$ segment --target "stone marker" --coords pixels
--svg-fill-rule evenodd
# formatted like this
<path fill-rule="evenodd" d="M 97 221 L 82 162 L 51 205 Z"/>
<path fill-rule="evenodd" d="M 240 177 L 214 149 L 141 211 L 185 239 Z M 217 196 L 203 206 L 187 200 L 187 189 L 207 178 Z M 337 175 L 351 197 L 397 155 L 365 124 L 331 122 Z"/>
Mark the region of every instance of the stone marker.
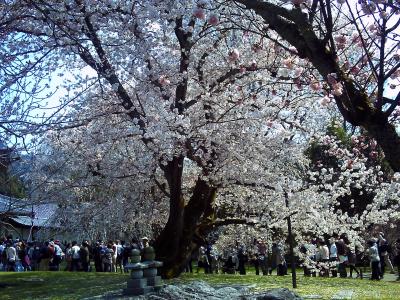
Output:
<path fill-rule="evenodd" d="M 131 272 L 130 277 L 127 282 L 127 288 L 123 290 L 123 294 L 133 296 L 143 295 L 149 292 L 158 290 L 162 288 L 163 284 L 160 276 L 157 276 L 157 268 L 162 266 L 164 264 L 158 261 L 154 261 L 155 256 L 154 247 L 146 247 L 144 250 L 144 260 L 145 261 L 141 262 L 141 257 L 139 249 L 133 249 L 131 253 L 131 262 L 124 267 Z"/>
<path fill-rule="evenodd" d="M 147 285 L 153 287 L 153 289 L 157 291 L 161 289 L 163 285 L 162 283 L 161 276 L 157 276 L 157 269 L 163 265 L 163 263 L 159 261 L 155 261 L 155 252 L 153 247 L 149 246 L 149 247 L 144 248 L 144 258 L 143 256 L 144 261 L 142 263 L 147 265 L 148 267 L 149 268 L 143 270 L 143 275 L 147 280 Z"/>

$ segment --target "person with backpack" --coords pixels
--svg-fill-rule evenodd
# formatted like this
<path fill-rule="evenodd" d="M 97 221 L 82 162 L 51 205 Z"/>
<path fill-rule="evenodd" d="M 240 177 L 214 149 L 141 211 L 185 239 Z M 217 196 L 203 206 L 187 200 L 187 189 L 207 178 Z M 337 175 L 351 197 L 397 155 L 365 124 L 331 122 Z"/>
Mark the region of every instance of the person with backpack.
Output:
<path fill-rule="evenodd" d="M 40 261 L 40 249 L 38 245 L 33 245 L 32 243 L 32 247 L 29 249 L 28 254 L 30 259 L 31 265 L 31 270 L 36 271 L 40 270 L 39 269 Z"/>
<path fill-rule="evenodd" d="M 62 260 L 64 254 L 60 246 L 60 243 L 57 239 L 56 241 L 54 241 L 53 247 L 54 249 L 53 261 L 52 263 L 54 272 L 55 271 L 59 271 L 60 268 L 59 267 Z"/>
<path fill-rule="evenodd" d="M 81 262 L 80 255 L 80 247 L 78 246 L 76 241 L 74 241 L 73 240 L 71 249 L 70 251 L 72 260 L 71 263 L 71 271 L 79 271 L 80 269 L 80 260 Z"/>
<path fill-rule="evenodd" d="M 47 240 L 42 246 L 40 249 L 40 259 L 39 270 L 42 271 L 49 271 L 49 267 L 50 261 L 52 257 L 51 251 L 49 247 L 49 243 Z"/>

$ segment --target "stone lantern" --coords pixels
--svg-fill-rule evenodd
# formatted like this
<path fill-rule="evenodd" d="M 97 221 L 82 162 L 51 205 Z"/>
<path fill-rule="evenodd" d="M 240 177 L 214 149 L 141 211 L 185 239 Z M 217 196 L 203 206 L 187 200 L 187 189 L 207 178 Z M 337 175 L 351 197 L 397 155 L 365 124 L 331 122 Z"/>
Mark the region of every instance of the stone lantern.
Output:
<path fill-rule="evenodd" d="M 130 276 L 127 283 L 127 288 L 122 291 L 126 295 L 133 295 L 133 296 L 145 294 L 149 292 L 161 289 L 163 286 L 162 281 L 160 276 L 157 276 L 157 268 L 161 267 L 163 263 L 159 261 L 155 261 L 155 252 L 154 248 L 149 246 L 143 249 L 143 261 L 141 258 L 141 252 L 137 249 L 133 249 L 131 253 L 131 263 L 127 264 L 125 268 L 131 271 Z"/>

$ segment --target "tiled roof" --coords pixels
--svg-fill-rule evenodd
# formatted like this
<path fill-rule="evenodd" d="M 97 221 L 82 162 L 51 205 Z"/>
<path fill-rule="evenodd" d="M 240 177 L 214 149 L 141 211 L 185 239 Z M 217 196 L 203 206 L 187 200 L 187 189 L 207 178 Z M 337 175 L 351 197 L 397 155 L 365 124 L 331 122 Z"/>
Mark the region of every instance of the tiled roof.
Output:
<path fill-rule="evenodd" d="M 25 213 L 30 212 L 29 208 L 29 204 L 26 200 L 22 199 L 15 198 L 3 195 L 0 194 L 0 213 L 5 213 L 9 212 L 14 213 Z"/>
<path fill-rule="evenodd" d="M 32 221 L 34 226 L 43 227 L 55 227 L 51 224 L 51 220 L 54 215 L 58 205 L 52 203 L 48 204 L 41 204 L 33 205 L 29 203 L 26 199 L 19 199 L 6 196 L 0 194 L 0 213 L 12 213 L 13 215 L 11 219 L 19 224 L 27 226 L 32 226 Z"/>

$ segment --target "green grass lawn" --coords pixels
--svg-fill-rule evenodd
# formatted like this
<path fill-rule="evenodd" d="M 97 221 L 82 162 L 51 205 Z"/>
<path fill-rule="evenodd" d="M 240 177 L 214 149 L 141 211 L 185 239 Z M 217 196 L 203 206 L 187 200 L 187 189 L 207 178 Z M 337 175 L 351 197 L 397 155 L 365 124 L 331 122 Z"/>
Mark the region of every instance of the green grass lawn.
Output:
<path fill-rule="evenodd" d="M 116 273 L 101 273 L 91 272 L 87 273 L 81 272 L 46 272 L 36 271 L 34 272 L 0 272 L 0 283 L 8 286 L 0 288 L 0 299 L 81 299 L 92 296 L 101 295 L 107 292 L 120 289 L 126 286 L 127 275 Z"/>
<path fill-rule="evenodd" d="M 0 299 L 82 299 L 99 295 L 124 288 L 126 284 L 127 275 L 118 273 L 48 272 L 0 272 L 0 283 L 8 286 L 0 288 Z M 304 296 L 309 295 L 320 295 L 325 299 L 329 299 L 343 289 L 353 291 L 353 299 L 400 299 L 400 282 L 389 282 L 385 281 L 375 282 L 366 279 L 314 278 L 306 278 L 299 274 L 297 293 Z M 180 278 L 165 282 L 172 283 L 176 282 L 185 283 L 196 280 L 203 280 L 213 285 L 250 285 L 256 291 L 279 287 L 286 287 L 291 288 L 291 276 L 279 277 L 275 275 L 269 276 L 257 276 L 252 271 L 248 275 L 242 276 L 238 275 L 206 274 L 200 273 L 182 274 Z"/>
<path fill-rule="evenodd" d="M 367 279 L 335 278 L 309 277 L 304 277 L 300 271 L 297 277 L 298 288 L 294 291 L 302 296 L 313 295 L 320 295 L 324 299 L 330 299 L 341 291 L 346 290 L 352 291 L 352 299 L 400 299 L 400 282 L 376 281 L 372 281 Z M 259 291 L 275 288 L 286 287 L 292 290 L 292 284 L 291 273 L 287 276 L 256 276 L 254 272 L 248 272 L 247 275 L 210 274 L 198 273 L 189 274 L 189 273 L 182 274 L 179 280 L 186 282 L 196 280 L 203 280 L 213 285 L 252 285 L 254 290 Z"/>

